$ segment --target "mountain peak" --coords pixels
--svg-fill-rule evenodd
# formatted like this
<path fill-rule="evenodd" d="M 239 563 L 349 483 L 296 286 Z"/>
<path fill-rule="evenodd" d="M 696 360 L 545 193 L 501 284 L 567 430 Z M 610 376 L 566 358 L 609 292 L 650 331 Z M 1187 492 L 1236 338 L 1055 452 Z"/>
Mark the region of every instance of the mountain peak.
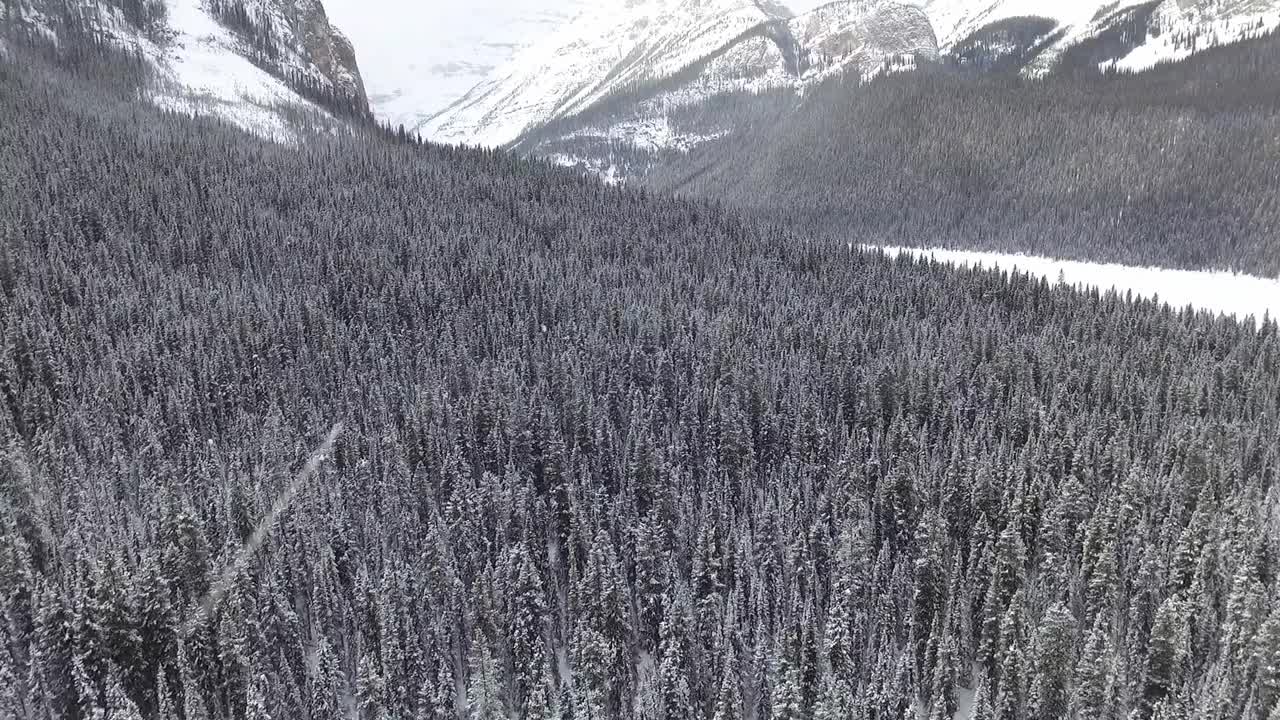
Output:
<path fill-rule="evenodd" d="M 790 19 L 791 13 L 778 3 L 755 0 L 616 0 L 580 14 L 544 42 L 524 50 L 461 99 L 423 124 L 424 134 L 442 141 L 469 142 L 492 146 L 508 144 L 530 127 L 574 114 L 607 97 L 625 89 L 669 78 L 718 50 L 760 23 Z"/>
<path fill-rule="evenodd" d="M 839 69 L 852 62 L 879 61 L 889 46 L 891 53 L 936 52 L 936 43 L 926 18 L 916 7 L 891 0 L 837 0 L 798 17 L 780 3 L 763 0 L 619 0 L 579 16 L 546 42 L 519 53 L 508 65 L 424 125 L 424 134 L 437 140 L 496 146 L 509 144 L 534 127 L 577 114 L 612 97 L 655 89 L 693 74 L 694 96 L 747 86 L 761 88 L 796 82 L 800 74 L 816 68 Z"/>

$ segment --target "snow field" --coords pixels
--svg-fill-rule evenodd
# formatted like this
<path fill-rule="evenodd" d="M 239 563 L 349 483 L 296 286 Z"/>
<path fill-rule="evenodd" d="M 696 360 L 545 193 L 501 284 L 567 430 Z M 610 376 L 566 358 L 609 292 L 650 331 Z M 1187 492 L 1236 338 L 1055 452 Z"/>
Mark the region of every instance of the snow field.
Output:
<path fill-rule="evenodd" d="M 1221 271 L 1192 271 L 1061 260 L 1038 256 L 938 249 L 862 246 L 866 249 L 879 249 L 892 257 L 905 253 L 920 258 L 930 258 L 962 267 L 970 266 L 1019 271 L 1054 282 L 1061 279 L 1070 285 L 1107 291 L 1113 289 L 1122 294 L 1130 292 L 1141 298 L 1156 299 L 1175 308 L 1191 307 L 1243 319 L 1280 318 L 1280 278 L 1267 278 Z"/>

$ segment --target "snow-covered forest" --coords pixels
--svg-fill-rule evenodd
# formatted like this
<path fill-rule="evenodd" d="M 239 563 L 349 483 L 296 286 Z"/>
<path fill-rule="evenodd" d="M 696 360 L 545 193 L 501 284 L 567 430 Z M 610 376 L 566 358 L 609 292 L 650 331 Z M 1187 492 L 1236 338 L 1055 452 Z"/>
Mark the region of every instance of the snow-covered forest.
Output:
<path fill-rule="evenodd" d="M 1052 281 L 856 251 L 751 221 L 718 205 L 611 187 L 503 153 L 447 149 L 356 129 L 288 147 L 133 102 L 144 66 L 99 49 L 48 59 L 14 44 L 0 61 L 0 659 L 0 719 L 150 720 L 612 718 L 744 720 L 949 718 L 969 699 L 974 719 L 1278 720 L 1280 706 L 1280 328 L 1057 286 Z"/>

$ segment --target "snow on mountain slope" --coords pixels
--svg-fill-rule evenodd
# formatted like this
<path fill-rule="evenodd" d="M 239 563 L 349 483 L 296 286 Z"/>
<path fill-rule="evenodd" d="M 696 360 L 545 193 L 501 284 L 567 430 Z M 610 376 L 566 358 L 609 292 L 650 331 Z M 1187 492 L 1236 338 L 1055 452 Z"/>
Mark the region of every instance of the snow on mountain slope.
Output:
<path fill-rule="evenodd" d="M 657 122 L 672 109 L 697 103 L 722 92 L 759 92 L 783 86 L 802 90 L 834 74 L 850 72 L 867 79 L 882 71 L 885 59 L 912 58 L 917 55 L 937 57 L 936 41 L 926 18 L 914 7 L 889 0 L 838 0 L 790 20 L 761 24 L 669 82 L 651 91 L 632 93 L 640 115 L 651 115 Z M 682 144 L 678 136 L 672 136 L 673 146 Z"/>
<path fill-rule="evenodd" d="M 937 55 L 936 39 L 926 17 L 915 7 L 890 0 L 838 0 L 795 18 L 782 6 L 739 0 L 631 0 L 625 16 L 583 15 L 544 46 L 532 48 L 512 62 L 513 70 L 497 76 L 427 123 L 426 134 L 437 140 L 492 145 L 508 144 L 535 127 L 573 116 L 608 99 L 636 104 L 634 116 L 618 127 L 593 130 L 617 138 L 622 127 L 633 127 L 641 144 L 666 136 L 677 147 L 698 139 L 669 136 L 661 118 L 670 108 L 698 102 L 716 94 L 731 91 L 757 92 L 783 86 L 804 87 L 839 72 L 857 72 L 866 77 L 880 72 L 886 59 Z"/>
<path fill-rule="evenodd" d="M 880 63 L 886 58 L 920 55 L 935 59 L 938 51 L 936 32 L 926 16 L 910 5 L 896 2 L 879 2 L 872 0 L 845 0 L 828 4 L 796 18 L 788 23 L 791 34 L 799 50 L 801 78 L 804 83 L 811 84 L 855 65 L 864 76 L 875 74 Z"/>
<path fill-rule="evenodd" d="M 642 172 L 646 163 L 667 153 L 685 154 L 700 144 L 732 136 L 753 122 L 756 95 L 769 91 L 791 92 L 799 100 L 825 79 L 842 75 L 864 81 L 885 72 L 914 67 L 917 57 L 937 58 L 937 45 L 931 26 L 919 8 L 890 0 L 838 0 L 796 18 L 764 22 L 666 81 L 628 90 L 587 111 L 526 131 L 515 145 L 516 150 L 546 157 L 559 165 L 576 168 L 614 183 L 627 181 L 632 173 Z"/>
<path fill-rule="evenodd" d="M 430 119 L 419 129 L 435 140 L 497 146 L 512 142 L 527 128 L 570 114 L 625 88 L 666 78 L 713 53 L 749 29 L 769 20 L 787 19 L 786 8 L 753 0 L 612 0 L 587 11 L 539 44 L 518 53 L 510 62 L 447 109 Z"/>
<path fill-rule="evenodd" d="M 189 113 L 215 115 L 249 131 L 274 140 L 291 140 L 293 133 L 281 110 L 286 106 L 299 107 L 321 114 L 325 111 L 303 97 L 303 93 L 327 92 L 334 97 L 350 97 L 355 105 L 364 101 L 363 84 L 350 42 L 329 23 L 320 0 L 154 0 L 136 3 L 102 2 L 98 0 L 73 0 L 70 16 L 62 12 L 58 0 L 18 0 L 14 19 L 19 25 L 61 42 L 60 32 L 74 38 L 85 33 L 136 51 L 155 65 L 154 83 L 144 91 L 147 98 L 163 108 Z"/>
<path fill-rule="evenodd" d="M 1233 42 L 1274 31 L 1280 27 L 1280 3 L 1275 0 L 1217 0 L 1213 2 L 1188 0 L 1166 0 L 1158 5 L 1151 18 L 1151 27 L 1144 41 L 1123 57 L 1102 65 L 1103 69 L 1113 68 L 1124 71 L 1140 71 L 1153 67 L 1158 63 L 1183 59 L 1200 50 Z"/>
<path fill-rule="evenodd" d="M 420 0 L 324 0 L 330 16 L 353 40 L 373 111 L 381 120 L 411 128 L 422 125 L 429 117 L 449 106 L 511 59 L 516 52 L 543 39 L 584 10 L 595 5 L 594 0 L 469 0 L 465 3 L 424 2 Z"/>
<path fill-rule="evenodd" d="M 151 46 L 147 55 L 154 58 L 160 81 L 151 93 L 151 100 L 163 108 L 190 114 L 213 114 L 243 129 L 276 141 L 293 140 L 293 133 L 276 108 L 281 105 L 301 105 L 317 110 L 312 104 L 302 99 L 282 81 L 249 60 L 239 51 L 239 39 L 204 10 L 200 0 L 167 0 L 168 22 L 174 34 L 166 44 Z"/>
<path fill-rule="evenodd" d="M 1004 20 L 1021 17 L 1039 17 L 1055 21 L 1061 30 L 1088 24 L 1104 7 L 1133 4 L 1142 0 L 1081 0 L 923 0 L 922 7 L 933 25 L 941 48 L 949 49 L 983 27 Z"/>
<path fill-rule="evenodd" d="M 1034 77 L 1054 71 L 1073 50 L 1095 44 L 1102 48 L 1082 53 L 1085 57 L 1116 52 L 1110 57 L 1095 58 L 1102 69 L 1138 71 L 1150 68 L 1158 62 L 1185 58 L 1198 50 L 1244 39 L 1280 27 L 1280 0 L 1008 0 L 923 0 L 923 7 L 938 33 L 940 46 L 951 52 L 980 32 L 1016 18 L 1040 18 L 1054 22 L 1047 43 L 1035 49 L 1035 57 L 1029 58 L 1022 73 Z"/>

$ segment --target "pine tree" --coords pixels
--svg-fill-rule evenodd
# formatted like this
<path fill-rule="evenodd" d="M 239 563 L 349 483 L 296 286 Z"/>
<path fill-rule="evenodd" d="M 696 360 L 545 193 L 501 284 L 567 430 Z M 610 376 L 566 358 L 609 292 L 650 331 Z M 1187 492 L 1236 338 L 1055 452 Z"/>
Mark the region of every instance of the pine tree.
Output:
<path fill-rule="evenodd" d="M 928 643 L 932 630 L 932 624 L 942 610 L 942 603 L 945 596 L 947 567 L 944 560 L 948 530 L 945 518 L 936 510 L 923 516 L 916 532 L 915 543 L 919 553 L 914 562 L 913 615 L 913 627 L 917 639 L 916 650 L 916 666 L 918 672 L 924 673 L 933 670 L 925 666 Z"/>
<path fill-rule="evenodd" d="M 425 667 L 423 675 L 420 679 L 415 699 L 414 720 L 452 720 L 456 717 L 454 677 L 450 665 L 433 646 L 431 653 L 434 661 Z"/>
<path fill-rule="evenodd" d="M 937 715 L 945 720 L 949 720 L 954 714 L 957 708 L 956 685 L 956 652 L 951 638 L 947 635 L 937 646 L 936 658 L 934 666 L 929 697 L 931 710 L 931 715 Z"/>
<path fill-rule="evenodd" d="M 327 637 L 321 637 L 315 648 L 315 659 L 309 666 L 307 678 L 307 693 L 310 710 L 310 717 L 314 719 L 338 717 L 340 712 L 340 694 L 342 690 L 338 660 Z"/>
<path fill-rule="evenodd" d="M 1222 641 L 1234 666 L 1241 670 L 1247 665 L 1251 641 L 1255 633 L 1265 618 L 1265 609 L 1262 586 L 1255 577 L 1256 573 L 1248 561 L 1239 567 L 1233 578 L 1222 629 Z"/>
<path fill-rule="evenodd" d="M 37 639 L 33 639 L 28 646 L 28 664 L 26 676 L 26 714 L 33 720 L 48 720 L 54 716 L 51 707 L 51 697 L 43 674 L 45 658 L 41 654 Z M 158 713 L 157 720 L 170 720 L 165 715 Z"/>
<path fill-rule="evenodd" d="M 542 623 L 547 611 L 541 577 L 522 544 L 517 551 L 517 578 L 510 602 L 512 609 L 511 627 L 508 634 L 511 644 L 514 666 L 516 670 L 515 687 L 516 701 L 525 717 L 542 717 L 549 705 L 547 678 L 549 670 Z"/>
<path fill-rule="evenodd" d="M 1280 607 L 1276 607 L 1258 631 L 1254 640 L 1253 659 L 1255 670 L 1255 692 L 1260 710 L 1272 705 L 1280 704 Z"/>
<path fill-rule="evenodd" d="M 743 720 L 743 701 L 740 686 L 740 681 L 735 662 L 728 662 L 725 667 L 714 707 L 713 720 Z"/>
<path fill-rule="evenodd" d="M 859 529 L 850 528 L 842 532 L 832 572 L 832 585 L 823 636 L 823 651 L 828 665 L 834 674 L 841 675 L 852 671 L 855 658 L 854 620 L 860 595 L 861 576 L 864 571 L 862 564 L 866 561 L 865 554 L 870 551 L 861 540 Z"/>
<path fill-rule="evenodd" d="M 1022 610 L 1023 594 L 1019 589 L 1014 594 L 1001 622 L 1000 639 L 1002 650 L 995 706 L 997 720 L 1017 720 L 1025 715 L 1026 701 L 1025 692 L 1027 675 L 1024 643 L 1025 621 Z"/>
<path fill-rule="evenodd" d="M 630 631 L 625 584 L 618 574 L 620 566 L 611 538 L 605 529 L 596 532 L 589 551 L 585 573 L 576 592 L 581 609 L 571 643 L 575 662 L 575 689 L 580 706 L 578 711 L 593 716 L 617 712 L 621 700 L 621 689 L 628 684 L 633 669 L 627 659 L 627 645 Z"/>
<path fill-rule="evenodd" d="M 10 657 L 7 647 L 10 641 L 0 623 L 0 718 L 7 720 L 11 718 L 15 720 L 26 715 L 27 711 L 18 695 L 18 683 L 14 672 L 15 666 Z"/>
<path fill-rule="evenodd" d="M 1061 603 L 1055 603 L 1045 615 L 1037 631 L 1033 649 L 1032 678 L 1028 700 L 1030 716 L 1039 720 L 1056 720 L 1066 717 L 1070 702 L 1069 692 L 1072 670 L 1070 663 L 1074 655 L 1073 645 L 1074 619 Z"/>
<path fill-rule="evenodd" d="M 1113 523 L 1110 508 L 1103 508 L 1094 514 L 1088 525 L 1083 550 L 1082 569 L 1086 583 L 1086 605 L 1089 617 L 1096 617 L 1108 607 L 1114 597 L 1117 583 L 1116 546 Z"/>
<path fill-rule="evenodd" d="M 687 621 L 689 610 L 686 605 L 688 595 L 681 587 L 669 606 L 660 631 L 662 656 L 658 666 L 659 693 L 663 709 L 663 717 L 670 720 L 682 717 L 692 705 L 692 697 L 689 679 L 692 673 L 688 665 L 687 650 L 689 643 L 687 632 Z"/>
<path fill-rule="evenodd" d="M 833 674 L 827 676 L 823 679 L 813 714 L 814 720 L 844 720 L 852 716 L 857 716 L 853 692 L 846 680 Z"/>
<path fill-rule="evenodd" d="M 488 648 L 481 642 L 478 648 L 473 648 L 470 666 L 470 678 L 467 688 L 467 704 L 470 720 L 503 720 L 508 716 L 501 699 L 500 679 L 496 662 Z"/>
<path fill-rule="evenodd" d="M 989 672 L 995 672 L 1001 649 L 1000 626 L 1006 607 L 1001 603 L 998 577 L 992 572 L 981 605 L 981 622 L 979 628 L 979 635 L 978 659 Z"/>
<path fill-rule="evenodd" d="M 1145 678 L 1142 693 L 1143 706 L 1149 714 L 1161 700 L 1171 697 L 1181 686 L 1183 665 L 1186 649 L 1186 620 L 1183 614 L 1182 602 L 1175 596 L 1164 601 L 1157 612 L 1148 644 Z"/>
<path fill-rule="evenodd" d="M 574 720 L 577 716 L 575 710 L 575 702 L 571 687 L 567 682 L 562 682 L 560 686 L 559 696 L 556 707 L 557 711 L 555 717 L 559 720 Z"/>
<path fill-rule="evenodd" d="M 73 664 L 73 675 L 78 697 L 78 716 L 86 720 L 105 720 L 107 713 L 106 708 L 100 699 L 98 689 L 86 670 L 83 663 L 77 658 Z"/>
<path fill-rule="evenodd" d="M 142 720 L 142 715 L 135 703 L 129 698 L 119 678 L 118 671 L 113 665 L 108 672 L 107 680 L 105 716 L 106 720 Z"/>
<path fill-rule="evenodd" d="M 1014 642 L 1005 651 L 1000 666 L 999 688 L 995 704 L 995 720 L 1018 720 L 1025 717 L 1024 684 L 1025 680 L 1024 655 L 1019 643 Z"/>
<path fill-rule="evenodd" d="M 272 720 L 267 703 L 267 697 L 269 690 L 266 678 L 260 673 L 254 673 L 247 684 L 246 699 L 244 715 L 245 720 Z"/>
<path fill-rule="evenodd" d="M 990 683 L 985 670 L 980 675 L 975 690 L 972 712 L 970 720 L 995 720 L 996 713 L 991 694 Z"/>
<path fill-rule="evenodd" d="M 386 700 L 386 687 L 383 675 L 377 665 L 376 659 L 367 653 L 362 653 L 357 667 L 356 690 L 356 699 L 359 710 L 360 716 L 366 720 L 383 720 L 388 716 Z"/>
<path fill-rule="evenodd" d="M 163 553 L 160 561 L 167 585 L 176 593 L 179 607 L 189 607 L 207 592 L 210 572 L 209 548 L 207 539 L 195 515 L 189 510 L 170 509 L 164 524 L 165 539 L 161 546 Z"/>
<path fill-rule="evenodd" d="M 776 720 L 803 720 L 805 716 L 801 683 L 799 670 L 791 661 L 784 657 L 778 657 L 775 662 L 775 678 L 771 686 L 772 690 L 771 699 L 771 719 Z"/>
<path fill-rule="evenodd" d="M 1075 670 L 1075 683 L 1072 705 L 1076 716 L 1082 720 L 1105 720 L 1110 717 L 1109 712 L 1110 704 L 1109 689 L 1112 658 L 1109 635 L 1103 619 L 1099 616 L 1091 630 Z"/>

